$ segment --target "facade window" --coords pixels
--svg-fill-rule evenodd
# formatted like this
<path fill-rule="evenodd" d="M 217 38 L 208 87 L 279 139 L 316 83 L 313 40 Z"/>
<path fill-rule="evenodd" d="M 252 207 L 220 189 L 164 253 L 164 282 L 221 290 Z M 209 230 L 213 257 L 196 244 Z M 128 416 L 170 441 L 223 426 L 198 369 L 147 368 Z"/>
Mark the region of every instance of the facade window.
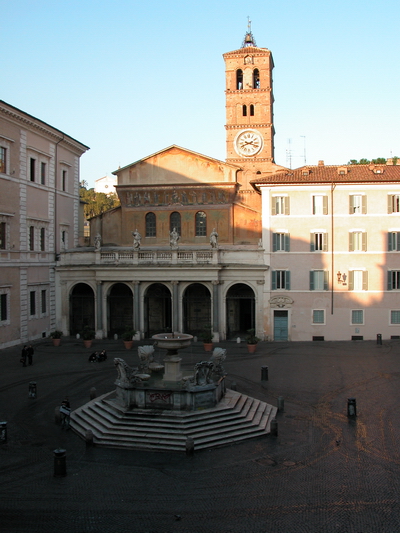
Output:
<path fill-rule="evenodd" d="M 290 250 L 290 235 L 287 233 L 273 233 L 273 250 L 274 252 L 281 251 L 289 252 Z"/>
<path fill-rule="evenodd" d="M 276 196 L 272 197 L 272 215 L 289 215 L 290 211 L 289 204 L 289 197 L 287 196 Z"/>
<path fill-rule="evenodd" d="M 393 195 L 388 195 L 388 213 L 399 213 L 400 211 L 400 195 L 398 194 L 391 194 Z"/>
<path fill-rule="evenodd" d="M 35 316 L 36 314 L 36 292 L 34 291 L 30 291 L 30 316 Z"/>
<path fill-rule="evenodd" d="M 41 184 L 44 185 L 45 185 L 46 179 L 46 163 L 42 162 L 41 163 Z"/>
<path fill-rule="evenodd" d="M 254 106 L 252 103 L 250 106 L 250 116 L 254 116 Z"/>
<path fill-rule="evenodd" d="M 392 325 L 396 325 L 400 324 L 400 310 L 391 310 L 390 315 L 390 324 Z"/>
<path fill-rule="evenodd" d="M 175 228 L 178 234 L 181 235 L 181 216 L 179 212 L 172 212 L 170 216 L 170 231 L 173 231 L 174 227 Z"/>
<path fill-rule="evenodd" d="M 147 213 L 145 219 L 146 237 L 156 237 L 156 216 L 154 213 L 150 212 L 151 213 Z"/>
<path fill-rule="evenodd" d="M 45 228 L 41 227 L 43 228 L 40 228 L 40 249 L 41 251 L 45 251 Z"/>
<path fill-rule="evenodd" d="M 328 197 L 325 195 L 314 195 L 313 198 L 313 215 L 327 215 L 328 213 Z"/>
<path fill-rule="evenodd" d="M 349 250 L 350 252 L 355 251 L 366 251 L 367 249 L 367 236 L 366 232 L 356 231 L 349 233 Z"/>
<path fill-rule="evenodd" d="M 388 251 L 400 251 L 400 232 L 388 232 Z"/>
<path fill-rule="evenodd" d="M 290 271 L 286 270 L 276 270 L 271 272 L 271 290 L 290 290 Z"/>
<path fill-rule="evenodd" d="M 61 230 L 61 246 L 63 250 L 66 250 L 68 247 L 68 231 L 66 230 Z"/>
<path fill-rule="evenodd" d="M 400 288 L 400 271 L 398 270 L 394 270 L 392 271 L 388 271 L 387 288 L 389 290 L 399 290 Z"/>
<path fill-rule="evenodd" d="M 239 68 L 236 72 L 236 88 L 237 90 L 241 90 L 243 87 L 243 71 L 240 69 Z"/>
<path fill-rule="evenodd" d="M 5 148 L 6 147 L 0 146 L 0 173 L 6 173 L 7 167 L 6 159 L 7 153 L 7 149 Z"/>
<path fill-rule="evenodd" d="M 254 69 L 253 74 L 253 88 L 257 88 L 256 89 L 260 88 L 260 78 L 259 71 L 258 69 Z"/>
<path fill-rule="evenodd" d="M 31 182 L 35 182 L 36 166 L 36 161 L 34 158 L 30 158 L 30 180 Z"/>
<path fill-rule="evenodd" d="M 248 106 L 244 105 L 242 107 L 242 114 L 243 116 L 247 116 L 247 107 Z"/>
<path fill-rule="evenodd" d="M 6 226 L 6 222 L 0 222 L 0 249 L 5 250 L 6 248 L 6 233 L 7 229 Z"/>
<path fill-rule="evenodd" d="M 67 172 L 66 170 L 62 170 L 62 191 L 67 191 Z"/>
<path fill-rule="evenodd" d="M 30 226 L 29 229 L 29 249 L 30 251 L 34 251 L 35 247 L 35 242 L 34 235 L 35 231 L 34 230 L 34 226 Z"/>
<path fill-rule="evenodd" d="M 328 241 L 327 234 L 324 232 L 312 232 L 310 235 L 310 251 L 314 252 L 315 251 L 327 251 L 328 247 Z"/>
<path fill-rule="evenodd" d="M 41 314 L 44 315 L 47 313 L 47 291 L 45 290 L 41 290 Z"/>
<path fill-rule="evenodd" d="M 202 211 L 200 211 L 196 213 L 195 220 L 195 235 L 198 236 L 206 236 L 207 234 L 207 220 L 206 213 Z"/>
<path fill-rule="evenodd" d="M 353 325 L 357 325 L 364 324 L 364 311 L 362 310 L 352 310 L 351 313 L 351 324 Z"/>
<path fill-rule="evenodd" d="M 310 290 L 319 291 L 328 290 L 329 280 L 329 272 L 322 270 L 314 270 L 310 272 Z"/>
<path fill-rule="evenodd" d="M 312 311 L 312 323 L 315 324 L 325 324 L 325 310 L 318 309 Z"/>
<path fill-rule="evenodd" d="M 359 291 L 364 290 L 368 290 L 368 272 L 363 270 L 353 270 L 349 271 L 348 282 L 348 289 L 350 290 Z"/>
<path fill-rule="evenodd" d="M 0 295 L 0 322 L 4 323 L 8 321 L 9 312 L 8 307 L 8 295 L 7 293 L 3 293 L 1 294 Z"/>
<path fill-rule="evenodd" d="M 367 198 L 366 195 L 356 194 L 358 195 L 350 195 L 349 198 L 349 213 L 352 214 L 365 214 L 367 213 L 367 209 L 366 202 Z"/>

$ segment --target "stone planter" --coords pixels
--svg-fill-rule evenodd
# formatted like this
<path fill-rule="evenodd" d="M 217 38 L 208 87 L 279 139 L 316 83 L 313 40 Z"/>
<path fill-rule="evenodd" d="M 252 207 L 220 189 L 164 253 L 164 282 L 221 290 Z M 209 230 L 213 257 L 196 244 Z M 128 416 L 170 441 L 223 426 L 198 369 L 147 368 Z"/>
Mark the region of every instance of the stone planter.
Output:
<path fill-rule="evenodd" d="M 126 349 L 132 349 L 133 344 L 133 340 L 126 341 L 124 340 L 123 342 Z"/>
<path fill-rule="evenodd" d="M 249 353 L 254 353 L 256 351 L 257 345 L 258 344 L 247 344 L 247 348 Z"/>
<path fill-rule="evenodd" d="M 211 352 L 213 348 L 213 343 L 203 343 L 204 349 L 207 352 Z"/>
<path fill-rule="evenodd" d="M 84 343 L 85 348 L 90 348 L 92 345 L 93 340 L 91 339 L 87 340 L 83 340 L 83 345 Z"/>
<path fill-rule="evenodd" d="M 53 346 L 59 346 L 61 341 L 61 338 L 53 338 L 52 340 Z"/>

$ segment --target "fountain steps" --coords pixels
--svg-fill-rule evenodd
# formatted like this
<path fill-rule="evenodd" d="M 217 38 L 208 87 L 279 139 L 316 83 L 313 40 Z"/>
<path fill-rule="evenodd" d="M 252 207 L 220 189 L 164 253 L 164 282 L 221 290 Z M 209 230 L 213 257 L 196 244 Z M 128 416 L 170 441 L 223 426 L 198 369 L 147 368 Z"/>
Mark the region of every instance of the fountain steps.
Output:
<path fill-rule="evenodd" d="M 96 399 L 76 410 L 71 415 L 71 428 L 84 439 L 88 430 L 92 431 L 96 446 L 163 451 L 185 451 L 187 437 L 194 440 L 196 450 L 234 444 L 243 440 L 267 435 L 270 431 L 270 423 L 276 414 L 277 409 L 269 404 L 228 389 L 225 396 L 216 407 L 199 411 L 142 410 L 138 409 L 127 410 L 110 398 L 110 393 Z"/>

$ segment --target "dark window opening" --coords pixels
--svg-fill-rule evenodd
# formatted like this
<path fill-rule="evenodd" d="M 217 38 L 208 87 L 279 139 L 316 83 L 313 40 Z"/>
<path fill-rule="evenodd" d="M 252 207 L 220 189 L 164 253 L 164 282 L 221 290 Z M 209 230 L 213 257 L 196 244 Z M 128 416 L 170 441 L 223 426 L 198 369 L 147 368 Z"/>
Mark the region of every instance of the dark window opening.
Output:
<path fill-rule="evenodd" d="M 243 116 L 247 116 L 247 107 L 248 106 L 244 105 L 242 107 L 242 112 Z"/>
<path fill-rule="evenodd" d="M 45 251 L 45 228 L 41 228 L 40 231 L 40 249 L 41 251 Z"/>
<path fill-rule="evenodd" d="M 250 116 L 254 116 L 254 106 L 252 103 L 250 106 Z"/>
<path fill-rule="evenodd" d="M 35 291 L 30 291 L 30 315 L 32 316 L 36 314 L 36 295 Z"/>
<path fill-rule="evenodd" d="M 46 163 L 42 162 L 41 165 L 41 184 L 44 185 L 45 185 L 46 169 Z"/>
<path fill-rule="evenodd" d="M 30 180 L 31 182 L 35 182 L 35 175 L 36 165 L 36 161 L 34 158 L 30 158 Z"/>
<path fill-rule="evenodd" d="M 324 341 L 324 336 L 313 336 L 312 339 L 314 341 Z"/>
<path fill-rule="evenodd" d="M 355 335 L 351 337 L 352 342 L 353 341 L 356 341 L 363 340 L 363 336 L 359 336 Z"/>
<path fill-rule="evenodd" d="M 67 181 L 67 171 L 63 170 L 62 173 L 62 191 L 66 191 Z"/>
<path fill-rule="evenodd" d="M 29 229 L 29 249 L 30 251 L 34 251 L 34 226 L 30 226 Z"/>
<path fill-rule="evenodd" d="M 41 312 L 42 314 L 46 314 L 47 310 L 47 303 L 46 290 L 42 290 L 41 293 Z"/>
<path fill-rule="evenodd" d="M 2 173 L 6 173 L 6 148 L 0 146 L 0 172 Z"/>
<path fill-rule="evenodd" d="M 236 88 L 237 90 L 241 90 L 243 87 L 243 71 L 240 69 L 236 71 Z"/>
<path fill-rule="evenodd" d="M 8 315 L 7 302 L 7 294 L 1 294 L 0 297 L 0 320 L 3 321 L 7 320 Z"/>
<path fill-rule="evenodd" d="M 259 71 L 258 69 L 254 69 L 253 74 L 253 88 L 257 88 L 256 89 L 260 88 L 260 78 Z"/>
<path fill-rule="evenodd" d="M 146 237 L 156 237 L 156 216 L 154 213 L 150 212 L 151 213 L 147 213 L 145 219 Z"/>
<path fill-rule="evenodd" d="M 206 236 L 207 234 L 207 226 L 206 222 L 207 220 L 206 213 L 202 211 L 196 213 L 195 222 L 195 235 L 198 236 Z"/>
<path fill-rule="evenodd" d="M 181 216 L 179 212 L 172 212 L 170 216 L 170 231 L 172 232 L 174 228 L 175 228 L 178 234 L 181 235 Z"/>
<path fill-rule="evenodd" d="M 6 223 L 4 222 L 0 222 L 0 249 L 6 249 Z"/>

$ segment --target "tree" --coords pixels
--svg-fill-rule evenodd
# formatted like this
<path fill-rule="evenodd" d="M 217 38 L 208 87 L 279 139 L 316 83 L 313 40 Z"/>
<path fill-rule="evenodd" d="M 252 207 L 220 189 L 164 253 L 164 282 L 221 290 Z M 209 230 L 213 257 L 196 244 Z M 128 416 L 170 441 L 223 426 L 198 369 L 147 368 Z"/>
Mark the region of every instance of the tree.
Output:
<path fill-rule="evenodd" d="M 120 202 L 118 196 L 114 193 L 107 195 L 103 193 L 99 192 L 95 192 L 94 188 L 88 189 L 84 186 L 88 184 L 83 180 L 80 184 L 80 196 L 81 200 L 85 202 L 84 210 L 85 218 L 87 219 L 119 206 Z"/>
<path fill-rule="evenodd" d="M 380 157 L 375 159 L 369 160 L 365 158 L 363 158 L 358 161 L 354 159 L 350 160 L 347 164 L 348 165 L 359 165 L 376 164 L 380 164 L 384 165 L 387 164 L 387 159 L 385 158 Z M 393 160 L 393 164 L 396 165 L 398 160 L 398 156 L 396 156 L 392 158 Z"/>

